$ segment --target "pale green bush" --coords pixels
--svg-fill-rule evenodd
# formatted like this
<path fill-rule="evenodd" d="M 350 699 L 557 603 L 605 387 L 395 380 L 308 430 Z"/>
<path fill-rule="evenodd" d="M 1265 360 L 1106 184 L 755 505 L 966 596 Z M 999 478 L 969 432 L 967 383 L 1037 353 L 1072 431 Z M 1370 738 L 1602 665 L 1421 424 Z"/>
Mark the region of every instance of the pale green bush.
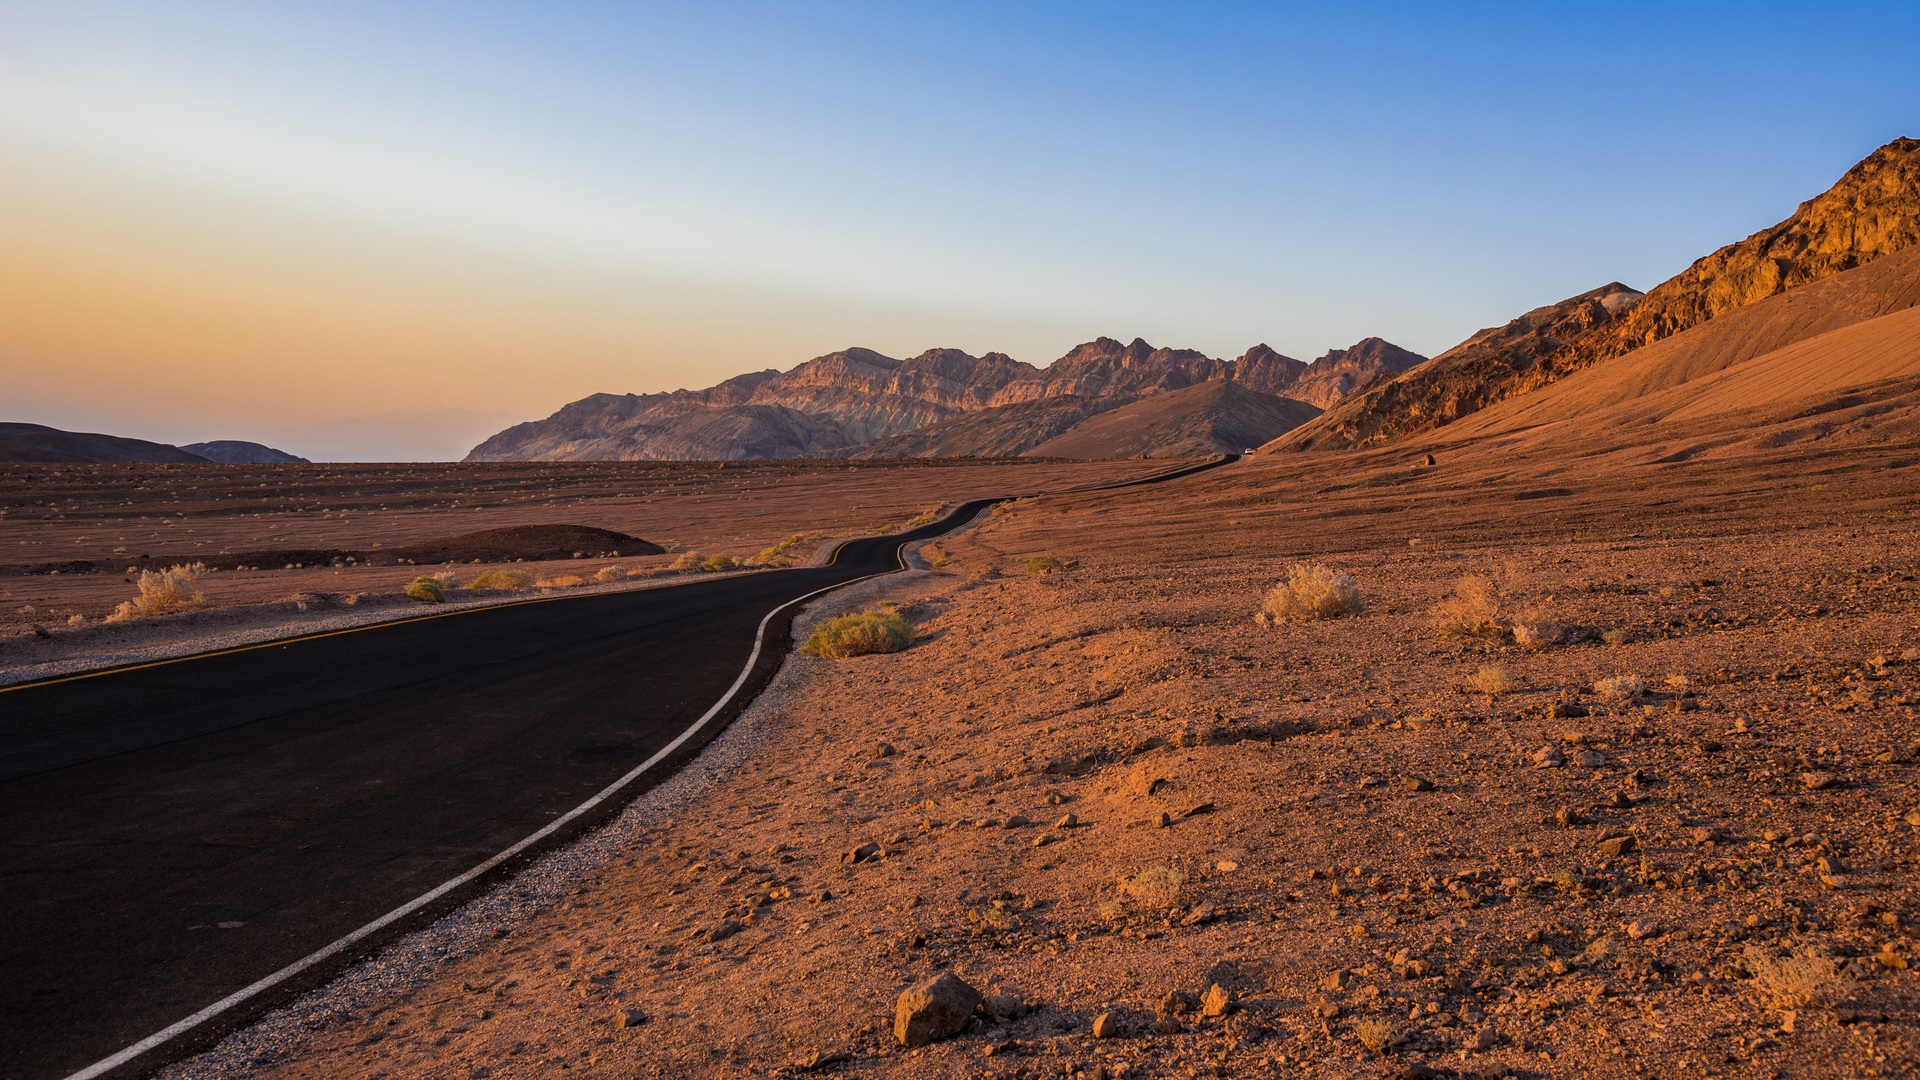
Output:
<path fill-rule="evenodd" d="M 903 617 L 890 612 L 871 611 L 836 617 L 814 631 L 800 650 L 802 656 L 844 658 L 875 653 L 889 653 L 901 651 L 911 644 L 913 633 L 911 627 Z"/>
<path fill-rule="evenodd" d="M 699 569 L 707 557 L 700 552 L 691 550 L 681 554 L 670 564 L 670 568 L 680 570 Z"/>
<path fill-rule="evenodd" d="M 526 572 L 517 570 L 488 570 L 477 577 L 466 587 L 470 589 L 522 589 L 531 587 L 534 583 L 533 576 Z"/>
<path fill-rule="evenodd" d="M 445 596 L 440 582 L 433 577 L 421 576 L 410 583 L 406 590 L 406 595 L 415 600 L 431 603 L 445 603 Z"/>
<path fill-rule="evenodd" d="M 1027 573 L 1035 575 L 1045 575 L 1061 572 L 1064 568 L 1064 564 L 1057 558 L 1047 555 L 1041 555 L 1030 559 L 1026 565 Z"/>

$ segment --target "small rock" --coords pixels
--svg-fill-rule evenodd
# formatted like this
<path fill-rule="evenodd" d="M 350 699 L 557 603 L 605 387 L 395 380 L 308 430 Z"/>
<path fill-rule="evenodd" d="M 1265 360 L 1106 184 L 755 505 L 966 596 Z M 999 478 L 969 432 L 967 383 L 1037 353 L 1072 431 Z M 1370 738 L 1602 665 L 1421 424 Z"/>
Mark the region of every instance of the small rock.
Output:
<path fill-rule="evenodd" d="M 1001 994 L 985 996 L 981 1007 L 984 1014 L 994 1022 L 1004 1024 L 1019 1020 L 1027 1015 L 1029 1010 L 1026 1004 L 1016 995 Z"/>
<path fill-rule="evenodd" d="M 1574 763 L 1585 768 L 1598 768 L 1606 764 L 1606 756 L 1602 751 L 1588 749 L 1576 752 L 1573 756 Z"/>
<path fill-rule="evenodd" d="M 1565 764 L 1565 757 L 1558 748 L 1549 745 L 1542 747 L 1535 751 L 1531 758 L 1533 765 L 1537 768 L 1556 768 Z"/>
<path fill-rule="evenodd" d="M 1137 768 L 1129 777 L 1126 786 L 1129 793 L 1137 797 L 1153 796 L 1170 782 L 1146 767 Z"/>
<path fill-rule="evenodd" d="M 1063 838 L 1056 834 L 1050 833 L 1044 833 L 1032 839 L 1031 846 L 1038 848 L 1057 842 Z"/>
<path fill-rule="evenodd" d="M 709 942 L 718 942 L 735 935 L 744 928 L 741 924 L 728 918 L 710 929 L 705 936 Z"/>
<path fill-rule="evenodd" d="M 1156 1013 L 1162 1017 L 1176 1017 L 1197 1014 L 1203 1005 L 1200 999 L 1187 991 L 1169 991 L 1156 1005 Z"/>
<path fill-rule="evenodd" d="M 1015 814 L 1008 817 L 1002 825 L 1006 828 L 1014 828 L 1028 825 L 1031 821 L 1023 815 Z"/>
<path fill-rule="evenodd" d="M 621 1009 L 617 1014 L 615 1020 L 617 1028 L 630 1028 L 639 1026 L 649 1019 L 640 1009 Z"/>
<path fill-rule="evenodd" d="M 1843 875 L 1851 872 L 1850 866 L 1841 858 L 1834 856 L 1826 856 L 1818 859 L 1815 866 L 1821 875 Z"/>
<path fill-rule="evenodd" d="M 1182 921 L 1182 925 L 1189 926 L 1203 925 L 1213 919 L 1217 912 L 1216 906 L 1210 902 L 1202 902 L 1193 909 Z"/>
<path fill-rule="evenodd" d="M 890 743 L 882 742 L 874 746 L 871 756 L 872 759 L 879 759 L 888 758 L 894 756 L 897 752 L 896 748 Z"/>
<path fill-rule="evenodd" d="M 1151 819 L 1154 826 L 1158 828 L 1168 828 L 1172 823 L 1172 818 L 1167 812 L 1161 812 L 1155 818 Z"/>
<path fill-rule="evenodd" d="M 1695 843 L 1702 844 L 1718 841 L 1719 837 L 1717 832 L 1711 828 L 1700 827 L 1692 830 L 1691 835 Z"/>
<path fill-rule="evenodd" d="M 1434 785 L 1430 780 L 1416 777 L 1405 777 L 1402 783 L 1407 790 L 1415 792 L 1428 792 L 1434 790 Z"/>
<path fill-rule="evenodd" d="M 1719 753 L 1723 748 L 1722 744 L 1715 740 L 1707 739 L 1701 739 L 1695 744 L 1698 749 L 1706 753 Z"/>
<path fill-rule="evenodd" d="M 1637 845 L 1635 838 L 1631 835 L 1608 838 L 1601 840 L 1597 846 L 1597 850 L 1604 855 L 1617 856 L 1636 850 Z"/>
<path fill-rule="evenodd" d="M 1591 714 L 1586 707 L 1576 703 L 1568 702 L 1558 702 L 1548 708 L 1549 719 L 1563 719 L 1586 718 Z"/>
<path fill-rule="evenodd" d="M 1561 828 L 1574 828 L 1588 823 L 1587 819 L 1570 807 L 1563 806 L 1556 812 L 1554 820 Z"/>
<path fill-rule="evenodd" d="M 1092 1026 L 1092 1036 L 1097 1039 L 1109 1039 L 1119 1036 L 1119 1023 L 1112 1012 L 1104 1012 L 1095 1017 Z"/>
<path fill-rule="evenodd" d="M 965 1029 L 975 1009 L 983 1000 L 980 992 L 950 972 L 942 973 L 904 991 L 897 1000 L 894 1027 L 895 1037 L 906 1046 L 915 1047 L 958 1034 Z"/>
<path fill-rule="evenodd" d="M 1609 799 L 1609 805 L 1614 808 L 1619 809 L 1630 809 L 1635 805 L 1632 799 L 1622 792 L 1614 792 Z"/>
<path fill-rule="evenodd" d="M 1660 935 L 1660 926 L 1655 921 L 1642 919 L 1634 921 L 1627 926 L 1627 935 L 1634 940 L 1643 940 Z"/>
<path fill-rule="evenodd" d="M 1378 786 L 1383 783 L 1380 779 L 1370 776 L 1363 776 L 1358 782 L 1357 786 L 1364 788 Z"/>
<path fill-rule="evenodd" d="M 852 1060 L 852 1055 L 847 1052 L 836 1052 L 816 1051 L 811 1054 L 794 1061 L 792 1066 L 799 1071 L 817 1071 L 830 1065 Z"/>
<path fill-rule="evenodd" d="M 1337 992 L 1345 988 L 1350 977 L 1348 969 L 1339 969 L 1322 978 L 1318 984 L 1321 989 L 1327 992 Z"/>
<path fill-rule="evenodd" d="M 881 855 L 884 850 L 881 845 L 874 843 L 867 843 L 843 854 L 841 860 L 842 864 L 856 864 L 869 861 Z"/>
<path fill-rule="evenodd" d="M 1475 1033 L 1469 1045 L 1469 1049 L 1475 1052 L 1485 1052 L 1494 1048 L 1498 1043 L 1499 1039 L 1497 1031 L 1493 1027 L 1489 1026 L 1480 1029 Z"/>
<path fill-rule="evenodd" d="M 1827 772 L 1813 772 L 1800 775 L 1800 780 L 1803 786 L 1810 790 L 1826 790 L 1835 786 L 1838 782 L 1838 777 L 1834 774 Z"/>
<path fill-rule="evenodd" d="M 52 637 L 51 633 L 43 626 L 37 623 L 32 623 L 30 631 L 34 637 L 46 639 Z"/>
<path fill-rule="evenodd" d="M 1079 823 L 1076 815 L 1069 813 L 1059 819 L 1054 826 L 1055 829 L 1068 829 L 1076 827 Z"/>
<path fill-rule="evenodd" d="M 1231 861 L 1221 861 L 1216 863 L 1216 870 L 1223 872 L 1233 872 L 1239 870 L 1239 863 Z"/>
<path fill-rule="evenodd" d="M 1236 994 L 1215 982 L 1202 997 L 1202 1012 L 1204 1016 L 1211 1018 L 1223 1017 L 1237 1008 L 1238 1003 Z"/>

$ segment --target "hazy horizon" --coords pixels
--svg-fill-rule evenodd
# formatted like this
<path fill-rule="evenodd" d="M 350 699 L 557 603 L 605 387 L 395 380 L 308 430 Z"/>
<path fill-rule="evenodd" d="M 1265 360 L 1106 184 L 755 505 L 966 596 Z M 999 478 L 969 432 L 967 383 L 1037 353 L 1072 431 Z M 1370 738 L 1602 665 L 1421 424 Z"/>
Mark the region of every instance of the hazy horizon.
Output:
<path fill-rule="evenodd" d="M 1860 26 L 1897 41 L 1920 29 L 1920 11 L 1895 5 L 1538 11 L 1381 5 L 1329 13 L 1232 4 L 1207 8 L 1011 6 L 925 12 L 881 6 L 330 6 L 321 11 L 196 2 L 165 10 L 108 3 L 0 9 L 0 351 L 12 419 L 179 443 L 303 429 L 410 410 L 535 418 L 584 395 L 693 388 L 857 345 L 904 357 L 934 346 L 1004 352 L 1038 366 L 1101 334 L 1231 357 L 1259 341 L 1303 360 L 1375 335 L 1429 356 L 1526 310 L 1616 280 L 1647 290 L 1704 254 L 1784 218 L 1879 144 L 1920 131 L 1920 73 L 1859 62 Z M 1823 77 L 1756 94 L 1753 57 L 1786 55 Z"/>

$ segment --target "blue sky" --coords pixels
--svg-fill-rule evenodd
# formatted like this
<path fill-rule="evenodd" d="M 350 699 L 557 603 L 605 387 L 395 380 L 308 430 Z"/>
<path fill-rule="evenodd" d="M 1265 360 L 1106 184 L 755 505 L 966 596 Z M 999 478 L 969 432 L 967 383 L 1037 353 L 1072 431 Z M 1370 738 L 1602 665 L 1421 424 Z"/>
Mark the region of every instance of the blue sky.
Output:
<path fill-rule="evenodd" d="M 1707 252 L 1781 219 L 1879 144 L 1920 131 L 1920 72 L 1900 56 L 1920 35 L 1920 5 L 1540 5 L 260 4 L 48 4 L 0 2 L 0 248 L 0 352 L 30 419 L 187 441 L 261 424 L 311 424 L 394 409 L 445 407 L 539 415 L 584 394 L 692 387 L 856 344 L 903 356 L 933 346 L 1005 351 L 1039 365 L 1100 334 L 1234 355 L 1261 340 L 1303 360 L 1373 334 L 1430 354 L 1529 308 L 1617 279 L 1647 289 Z M 136 373 L 158 368 L 201 377 L 191 429 L 145 427 Z"/>

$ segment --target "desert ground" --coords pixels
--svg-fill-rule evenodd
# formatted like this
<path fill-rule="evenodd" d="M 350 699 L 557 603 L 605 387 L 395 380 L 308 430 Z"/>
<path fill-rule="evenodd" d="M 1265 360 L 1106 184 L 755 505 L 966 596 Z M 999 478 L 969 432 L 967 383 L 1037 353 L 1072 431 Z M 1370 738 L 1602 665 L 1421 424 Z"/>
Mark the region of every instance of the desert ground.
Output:
<path fill-rule="evenodd" d="M 858 1075 L 879 1077 L 1416 1076 L 1864 1076 L 1913 1074 L 1920 1056 L 1915 879 L 1920 681 L 1915 489 L 1911 440 L 1841 435 L 1711 454 L 1650 453 L 1642 444 L 1407 446 L 1359 454 L 1270 454 L 1172 485 L 1022 500 L 919 552 L 927 567 L 812 612 L 886 604 L 916 627 L 910 649 L 843 660 L 796 657 L 741 724 L 755 727 L 754 749 L 548 902 L 528 903 L 470 947 L 362 993 L 350 1008 L 292 1007 L 301 1023 L 175 1067 L 169 1076 L 394 1077 Z M 943 971 L 989 995 L 965 1033 L 910 1049 L 893 1037 L 896 998 Z M 1267 591 L 1300 563 L 1352 575 L 1364 608 L 1328 619 L 1255 621 Z M 941 500 L 934 485 L 885 506 L 882 521 Z M 799 499 L 764 536 L 808 529 Z M 1042 554 L 1064 569 L 1029 573 Z"/>
<path fill-rule="evenodd" d="M 540 580 L 581 577 L 597 589 L 599 572 L 616 565 L 642 578 L 671 575 L 670 564 L 687 551 L 744 559 L 797 538 L 773 564 L 802 561 L 834 538 L 888 531 L 953 501 L 1029 491 L 1057 490 L 1167 469 L 1168 463 L 1015 461 L 877 462 L 604 463 L 208 465 L 0 464 L 0 671 L 192 642 L 219 633 L 321 620 L 347 606 L 406 613 L 405 585 L 423 573 L 451 573 L 469 583 L 489 570 L 512 567 Z M 266 561 L 253 557 L 200 578 L 205 608 L 132 623 L 102 622 L 134 593 L 138 571 L 198 562 L 235 563 L 233 553 L 343 549 L 373 552 L 486 530 L 552 524 L 582 525 L 634 535 L 666 550 L 656 556 L 585 549 L 579 558 L 394 565 L 342 564 L 298 554 Z"/>

